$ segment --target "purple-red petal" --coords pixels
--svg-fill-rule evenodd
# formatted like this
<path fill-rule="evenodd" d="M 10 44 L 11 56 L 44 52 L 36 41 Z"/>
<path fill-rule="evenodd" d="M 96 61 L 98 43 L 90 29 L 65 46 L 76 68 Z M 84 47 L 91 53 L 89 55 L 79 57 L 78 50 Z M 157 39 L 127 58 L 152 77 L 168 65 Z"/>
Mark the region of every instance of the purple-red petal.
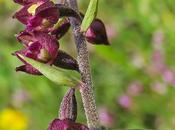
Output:
<path fill-rule="evenodd" d="M 28 5 L 27 5 L 22 8 L 17 12 L 14 14 L 13 18 L 16 18 L 17 19 L 22 23 L 26 25 L 27 25 L 27 24 L 29 20 L 32 16 L 33 15 L 29 13 L 28 10 L 30 8 L 31 4 L 30 4 Z"/>
<path fill-rule="evenodd" d="M 43 48 L 48 51 L 49 55 L 50 55 L 51 59 L 49 62 L 51 65 L 57 56 L 58 54 L 58 52 L 59 44 L 56 38 L 55 37 L 50 35 L 46 33 L 38 32 L 34 32 L 34 34 L 36 38 L 40 43 L 42 45 L 42 49 Z"/>
<path fill-rule="evenodd" d="M 24 31 L 20 32 L 20 33 L 16 35 L 17 40 L 22 43 L 26 46 L 28 46 L 29 43 L 37 41 L 33 35 L 33 33 L 25 32 L 27 31 Z"/>
<path fill-rule="evenodd" d="M 36 75 L 42 75 L 39 71 L 31 66 L 32 65 L 27 64 L 25 65 L 21 65 L 23 66 L 16 67 L 16 71 L 21 71 L 29 74 Z"/>

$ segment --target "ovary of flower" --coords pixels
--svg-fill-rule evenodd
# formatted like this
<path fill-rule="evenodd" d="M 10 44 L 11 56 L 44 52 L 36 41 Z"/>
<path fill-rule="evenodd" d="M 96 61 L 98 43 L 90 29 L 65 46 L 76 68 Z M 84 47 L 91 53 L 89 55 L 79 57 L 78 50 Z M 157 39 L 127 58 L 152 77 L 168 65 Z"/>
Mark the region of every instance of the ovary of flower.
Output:
<path fill-rule="evenodd" d="M 8 108 L 6 109 L 1 112 L 0 113 L 0 130 L 27 130 L 28 120 L 26 116 L 22 113 L 18 111 L 13 109 Z"/>

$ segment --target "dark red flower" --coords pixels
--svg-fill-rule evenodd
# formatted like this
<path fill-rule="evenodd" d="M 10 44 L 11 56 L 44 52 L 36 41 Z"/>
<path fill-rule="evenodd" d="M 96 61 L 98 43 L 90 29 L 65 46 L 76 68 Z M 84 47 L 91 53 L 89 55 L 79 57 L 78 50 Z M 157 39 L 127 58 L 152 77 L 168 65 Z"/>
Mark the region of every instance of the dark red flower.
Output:
<path fill-rule="evenodd" d="M 36 14 L 32 16 L 28 22 L 27 26 L 27 30 L 30 31 L 36 30 L 39 31 L 49 31 L 49 29 L 55 25 L 53 24 L 56 24 L 59 18 L 59 11 L 58 9 L 53 2 L 47 1 L 49 2 L 46 2 L 41 5 L 37 8 L 36 7 L 35 13 Z"/>
<path fill-rule="evenodd" d="M 26 25 L 28 22 L 28 21 L 35 13 L 36 8 L 45 2 L 49 0 L 15 0 L 13 1 L 19 4 L 23 5 L 23 6 L 19 11 L 14 14 L 13 18 L 16 18 L 21 22 Z"/>
<path fill-rule="evenodd" d="M 26 65 L 18 67 L 17 67 L 16 71 L 23 71 L 27 73 L 34 74 L 37 72 L 36 74 L 38 74 L 38 71 L 22 59 L 20 58 L 19 54 L 20 54 L 38 61 L 52 65 L 53 63 L 56 58 L 58 54 L 58 49 L 59 45 L 55 37 L 50 35 L 46 33 L 40 32 L 26 33 L 28 32 L 21 32 L 17 37 L 18 40 L 24 44 L 25 48 L 25 49 L 18 51 L 15 52 L 15 55 Z"/>
<path fill-rule="evenodd" d="M 88 127 L 82 124 L 78 123 L 76 123 L 68 119 L 60 120 L 61 119 L 56 119 L 52 121 L 48 129 L 46 130 L 89 130 Z"/>
<path fill-rule="evenodd" d="M 40 31 L 47 31 L 58 21 L 59 17 L 59 10 L 53 2 L 48 0 L 15 0 L 15 2 L 23 5 L 23 6 L 18 12 L 17 11 L 13 17 L 16 18 L 22 23 L 26 25 L 27 25 L 27 31 L 31 31 L 35 30 Z"/>
<path fill-rule="evenodd" d="M 90 26 L 85 35 L 88 42 L 94 44 L 99 44 L 110 45 L 108 40 L 105 26 L 103 22 L 99 19 L 95 19 Z"/>

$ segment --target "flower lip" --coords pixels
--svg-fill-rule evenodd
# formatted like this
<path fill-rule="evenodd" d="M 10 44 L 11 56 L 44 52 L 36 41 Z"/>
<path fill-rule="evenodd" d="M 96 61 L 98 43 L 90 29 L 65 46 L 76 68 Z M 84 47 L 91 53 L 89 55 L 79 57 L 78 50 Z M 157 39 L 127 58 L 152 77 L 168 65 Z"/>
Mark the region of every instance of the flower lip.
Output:
<path fill-rule="evenodd" d="M 56 38 L 55 37 L 48 34 L 47 33 L 35 32 L 34 34 L 36 38 L 40 43 L 42 45 L 42 49 L 43 49 L 47 50 L 51 58 L 49 62 L 47 63 L 51 64 L 53 63 L 58 54 L 59 43 L 58 42 Z"/>

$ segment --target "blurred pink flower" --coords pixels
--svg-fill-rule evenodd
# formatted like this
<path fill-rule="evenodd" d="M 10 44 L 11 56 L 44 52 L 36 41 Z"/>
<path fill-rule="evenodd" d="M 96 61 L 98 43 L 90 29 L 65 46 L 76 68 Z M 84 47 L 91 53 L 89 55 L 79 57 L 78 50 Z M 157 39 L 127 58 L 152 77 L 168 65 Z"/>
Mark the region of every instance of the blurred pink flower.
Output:
<path fill-rule="evenodd" d="M 118 99 L 118 104 L 122 107 L 127 109 L 131 108 L 132 104 L 132 100 L 131 97 L 125 94 L 121 95 Z"/>
<path fill-rule="evenodd" d="M 163 71 L 163 75 L 162 75 L 164 80 L 169 83 L 171 84 L 175 79 L 175 73 L 171 70 L 168 68 L 167 68 Z"/>
<path fill-rule="evenodd" d="M 153 43 L 155 49 L 156 48 L 160 48 L 161 44 L 163 43 L 165 38 L 164 37 L 164 33 L 161 31 L 155 31 L 153 35 L 152 41 L 154 44 Z"/>
<path fill-rule="evenodd" d="M 162 73 L 162 72 L 164 69 L 166 65 L 165 66 L 164 60 L 164 56 L 160 50 L 154 50 L 153 54 L 152 55 L 152 64 L 154 68 L 157 73 Z"/>
<path fill-rule="evenodd" d="M 164 64 L 164 56 L 160 50 L 154 50 L 153 54 L 152 55 L 152 62 L 156 64 L 156 65 L 159 64 Z"/>
<path fill-rule="evenodd" d="M 115 26 L 111 24 L 108 24 L 106 27 L 107 32 L 109 39 L 112 39 L 117 37 L 118 35 L 117 30 Z"/>
<path fill-rule="evenodd" d="M 162 73 L 166 67 L 165 63 L 164 62 L 164 56 L 162 52 L 160 51 L 162 50 L 155 50 L 152 52 L 151 61 L 150 65 L 147 66 L 147 72 L 148 72 L 150 76 L 154 76 L 157 75 L 155 76 L 162 74 Z"/>
<path fill-rule="evenodd" d="M 107 108 L 100 108 L 99 113 L 99 117 L 101 125 L 105 126 L 106 127 L 112 127 L 114 125 L 115 121 L 114 117 L 113 116 L 108 110 Z"/>
<path fill-rule="evenodd" d="M 159 82 L 155 82 L 157 83 L 152 84 L 151 89 L 152 87 L 152 90 L 160 94 L 165 94 L 167 92 L 167 88 L 166 84 Z"/>
<path fill-rule="evenodd" d="M 12 98 L 13 105 L 17 107 L 21 107 L 23 104 L 25 102 L 31 99 L 30 98 L 30 97 L 28 93 L 26 93 L 28 92 L 22 89 L 18 89 L 13 93 Z"/>
<path fill-rule="evenodd" d="M 143 87 L 140 82 L 134 81 L 136 82 L 133 82 L 129 85 L 127 90 L 127 94 L 131 96 L 137 96 L 143 91 Z"/>
<path fill-rule="evenodd" d="M 175 78 L 174 80 L 172 80 L 171 84 L 174 88 L 175 86 Z"/>
<path fill-rule="evenodd" d="M 136 53 L 134 55 L 133 53 L 132 59 L 132 63 L 135 67 L 140 68 L 142 68 L 145 64 L 145 59 L 141 54 L 137 53 Z"/>

